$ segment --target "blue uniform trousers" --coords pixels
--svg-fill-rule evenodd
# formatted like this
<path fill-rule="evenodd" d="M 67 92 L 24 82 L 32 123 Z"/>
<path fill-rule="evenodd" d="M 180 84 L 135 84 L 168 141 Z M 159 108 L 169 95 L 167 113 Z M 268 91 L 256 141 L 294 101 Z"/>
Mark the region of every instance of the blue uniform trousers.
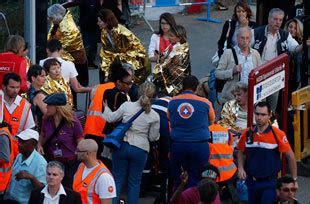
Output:
<path fill-rule="evenodd" d="M 188 172 L 188 181 L 187 188 L 191 187 L 196 186 L 201 179 L 201 170 L 204 165 L 208 164 L 209 160 L 210 151 L 208 142 L 198 142 L 194 143 L 186 142 L 173 142 L 171 148 L 171 169 L 170 169 L 172 177 L 175 181 L 175 186 L 179 186 L 180 182 L 181 167 Z"/>
<path fill-rule="evenodd" d="M 262 181 L 254 181 L 253 178 L 247 178 L 246 182 L 248 190 L 248 203 L 255 204 L 274 204 L 276 200 L 276 178 L 268 180 Z"/>

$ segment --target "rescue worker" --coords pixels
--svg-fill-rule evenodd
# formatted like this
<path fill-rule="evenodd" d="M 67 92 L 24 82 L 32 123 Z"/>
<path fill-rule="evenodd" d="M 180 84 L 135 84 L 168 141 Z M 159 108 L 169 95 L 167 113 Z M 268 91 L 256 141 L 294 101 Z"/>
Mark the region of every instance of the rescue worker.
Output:
<path fill-rule="evenodd" d="M 254 108 L 255 120 L 256 124 L 254 127 L 250 127 L 243 131 L 242 135 L 237 146 L 238 150 L 238 177 L 242 180 L 246 180 L 248 191 L 248 202 L 252 204 L 257 204 L 261 203 L 268 204 L 274 204 L 276 200 L 276 181 L 278 173 L 281 168 L 281 162 L 280 153 L 284 153 L 287 157 L 291 175 L 294 179 L 296 188 L 298 187 L 297 180 L 297 166 L 295 157 L 286 136 L 286 133 L 275 127 L 270 125 L 269 121 L 271 116 L 271 108 L 267 102 L 258 102 Z"/>
<path fill-rule="evenodd" d="M 5 52 L 0 54 L 0 83 L 4 82 L 3 81 L 4 75 L 7 73 L 13 72 L 17 74 L 21 77 L 21 87 L 20 91 L 24 93 L 28 91 L 27 82 L 27 77 L 26 73 L 28 69 L 27 60 L 23 55 L 23 54 L 27 48 L 25 41 L 23 37 L 18 35 L 10 35 L 7 39 L 5 46 Z"/>
<path fill-rule="evenodd" d="M 211 103 L 208 99 L 197 96 L 195 92 L 199 83 L 198 79 L 194 76 L 191 75 L 184 78 L 182 85 L 183 89 L 183 93 L 175 97 L 173 97 L 168 106 L 168 113 L 170 118 L 171 130 L 171 171 L 176 182 L 175 185 L 179 185 L 180 181 L 179 177 L 182 166 L 188 173 L 189 178 L 188 187 L 196 186 L 200 179 L 200 171 L 201 167 L 209 162 L 209 146 L 208 142 L 210 135 L 208 126 L 214 123 L 215 117 L 214 110 Z"/>
<path fill-rule="evenodd" d="M 31 109 L 31 104 L 25 99 L 18 95 L 20 90 L 21 80 L 20 76 L 14 73 L 8 73 L 4 76 L 2 84 L 2 88 L 4 95 L 4 121 L 10 125 L 12 129 L 11 133 L 12 135 L 12 141 L 13 143 L 12 148 L 14 155 L 14 159 L 18 153 L 18 140 L 15 136 L 21 132 L 27 129 L 35 127 L 35 124 Z"/>
<path fill-rule="evenodd" d="M 239 203 L 238 196 L 234 185 L 236 181 L 237 175 L 237 168 L 234 162 L 234 157 L 233 138 L 231 134 L 228 129 L 218 124 L 213 124 L 209 126 L 210 136 L 210 141 L 209 145 L 210 149 L 210 158 L 209 163 L 214 166 L 218 168 L 220 175 L 216 180 L 219 186 L 222 191 L 221 196 L 221 200 L 231 199 L 233 203 Z"/>
<path fill-rule="evenodd" d="M 110 172 L 104 164 L 96 158 L 98 147 L 97 143 L 91 139 L 85 139 L 78 143 L 76 152 L 78 159 L 82 162 L 74 176 L 73 186 L 73 190 L 81 194 L 82 202 L 83 204 L 94 203 L 112 203 L 112 198 L 116 197 L 116 191 L 114 179 Z"/>
<path fill-rule="evenodd" d="M 102 140 L 105 135 L 110 133 L 114 128 L 114 124 L 108 123 L 101 116 L 103 109 L 103 103 L 106 99 L 108 105 L 112 106 L 113 111 L 117 110 L 122 103 L 128 100 L 127 94 L 132 85 L 125 84 L 130 81 L 131 83 L 133 75 L 133 71 L 132 67 L 125 63 L 121 63 L 115 60 L 110 67 L 111 72 L 109 75 L 109 82 L 95 86 L 91 92 L 90 103 L 84 129 L 85 138 L 92 139 L 96 141 L 98 145 L 97 158 L 103 161 L 109 168 L 109 159 L 101 158 L 101 154 L 104 148 L 102 144 Z"/>
<path fill-rule="evenodd" d="M 235 164 L 234 165 L 233 156 L 234 150 L 232 147 L 233 143 L 233 139 L 231 134 L 229 133 L 228 129 L 218 124 L 213 124 L 209 126 L 210 136 L 210 145 L 209 143 L 210 149 L 210 163 L 218 168 L 220 172 L 220 176 L 216 179 L 216 182 L 222 182 L 227 180 L 233 177 L 233 175 L 237 172 L 237 168 Z"/>
<path fill-rule="evenodd" d="M 4 193 L 6 190 L 10 181 L 12 173 L 12 167 L 11 169 L 14 159 L 14 157 L 13 152 L 11 148 L 12 145 L 11 134 L 9 130 L 9 125 L 6 123 L 1 123 L 0 126 L 0 146 L 1 144 L 0 153 L 0 170 L 1 168 L 0 175 L 0 204 L 2 200 L 3 202 L 3 197 Z"/>

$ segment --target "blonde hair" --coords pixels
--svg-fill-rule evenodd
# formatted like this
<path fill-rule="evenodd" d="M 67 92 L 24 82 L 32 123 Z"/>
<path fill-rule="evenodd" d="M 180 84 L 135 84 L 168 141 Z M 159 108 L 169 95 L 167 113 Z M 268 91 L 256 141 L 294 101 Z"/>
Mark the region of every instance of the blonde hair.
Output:
<path fill-rule="evenodd" d="M 73 127 L 74 126 L 75 118 L 75 114 L 73 110 L 72 111 L 72 106 L 67 104 L 68 105 L 62 106 L 55 106 L 56 108 L 56 114 L 60 115 L 65 121 L 65 122 L 69 127 Z"/>
<path fill-rule="evenodd" d="M 292 19 L 286 22 L 284 29 L 287 31 L 288 31 L 289 24 L 290 25 L 293 21 L 296 25 L 296 37 L 291 36 L 295 39 L 297 39 L 298 43 L 302 43 L 303 39 L 303 25 L 301 21 L 295 18 Z"/>
<path fill-rule="evenodd" d="M 156 89 L 155 85 L 151 82 L 147 81 L 145 82 L 139 86 L 138 91 L 138 93 L 140 97 L 139 102 L 140 100 L 140 104 L 146 113 L 149 113 L 151 110 L 151 99 L 154 97 Z"/>
<path fill-rule="evenodd" d="M 8 51 L 12 52 L 16 54 L 18 54 L 18 52 L 21 48 L 24 49 L 25 45 L 25 41 L 23 37 L 18 35 L 10 35 L 7 39 L 5 47 L 5 50 Z"/>

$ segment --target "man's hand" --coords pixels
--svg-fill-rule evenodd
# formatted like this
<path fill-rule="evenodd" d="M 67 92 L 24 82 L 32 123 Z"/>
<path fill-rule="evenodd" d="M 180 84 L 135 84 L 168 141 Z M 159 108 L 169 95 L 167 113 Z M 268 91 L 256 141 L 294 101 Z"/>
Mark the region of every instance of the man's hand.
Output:
<path fill-rule="evenodd" d="M 247 175 L 246 174 L 246 173 L 243 168 L 239 168 L 238 171 L 238 178 L 241 180 L 245 180 Z"/>
<path fill-rule="evenodd" d="M 233 70 L 234 73 L 240 73 L 242 70 L 242 66 L 240 65 L 235 65 L 234 69 Z"/>
<path fill-rule="evenodd" d="M 33 177 L 33 175 L 24 170 L 22 171 L 21 171 L 15 175 L 15 178 L 18 182 L 20 179 L 32 179 Z"/>

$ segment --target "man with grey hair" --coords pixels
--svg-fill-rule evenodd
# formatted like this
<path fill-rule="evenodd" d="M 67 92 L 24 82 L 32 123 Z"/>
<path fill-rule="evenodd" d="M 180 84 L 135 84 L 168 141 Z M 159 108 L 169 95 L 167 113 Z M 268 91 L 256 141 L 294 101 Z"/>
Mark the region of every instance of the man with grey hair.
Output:
<path fill-rule="evenodd" d="M 294 52 L 300 52 L 302 49 L 302 45 L 298 45 L 298 42 L 292 37 L 290 33 L 280 28 L 282 24 L 284 16 L 284 12 L 278 8 L 274 8 L 270 10 L 268 20 L 268 25 L 258 27 L 258 28 L 254 29 L 254 43 L 253 48 L 259 52 L 262 57 L 262 62 L 265 63 L 275 58 L 279 55 L 283 53 Z M 267 102 L 271 105 L 271 109 L 274 114 L 277 106 L 278 96 L 279 91 L 267 98 Z"/>
<path fill-rule="evenodd" d="M 238 45 L 230 49 L 226 49 L 220 59 L 218 67 L 216 69 L 216 77 L 222 80 L 226 80 L 220 99 L 220 102 L 223 103 L 233 99 L 234 97 L 231 91 L 235 84 L 239 81 L 246 84 L 248 83 L 248 77 L 251 70 L 255 68 L 261 64 L 261 59 L 259 53 L 255 50 L 250 47 L 251 37 L 251 31 L 249 27 L 241 27 L 237 32 L 237 39 Z"/>
<path fill-rule="evenodd" d="M 64 187 L 61 183 L 63 179 L 65 173 L 64 166 L 63 164 L 57 161 L 52 161 L 47 164 L 46 171 L 46 180 L 47 184 L 45 187 L 37 189 L 33 191 L 32 192 L 29 200 L 29 204 L 40 204 L 47 203 L 52 204 L 67 203 L 82 204 L 81 198 L 80 194 L 69 189 Z"/>

